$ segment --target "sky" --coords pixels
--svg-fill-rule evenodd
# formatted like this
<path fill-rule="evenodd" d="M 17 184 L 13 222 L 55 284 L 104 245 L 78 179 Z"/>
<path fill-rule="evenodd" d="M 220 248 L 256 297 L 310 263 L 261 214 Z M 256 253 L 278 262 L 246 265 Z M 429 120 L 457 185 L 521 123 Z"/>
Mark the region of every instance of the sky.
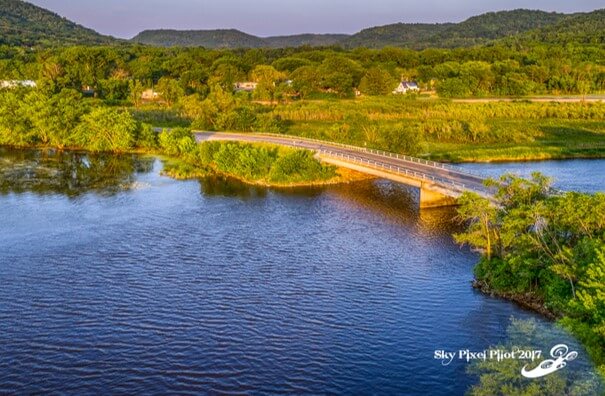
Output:
<path fill-rule="evenodd" d="M 205 29 L 234 28 L 257 36 L 284 35 L 302 33 L 355 33 L 363 28 L 399 22 L 458 22 L 485 12 L 520 8 L 539 9 L 547 11 L 568 12 L 590 11 L 605 7 L 604 0 L 405 0 L 28 0 L 35 4 L 53 11 L 84 26 L 92 28 L 101 33 L 129 39 L 144 29 Z"/>

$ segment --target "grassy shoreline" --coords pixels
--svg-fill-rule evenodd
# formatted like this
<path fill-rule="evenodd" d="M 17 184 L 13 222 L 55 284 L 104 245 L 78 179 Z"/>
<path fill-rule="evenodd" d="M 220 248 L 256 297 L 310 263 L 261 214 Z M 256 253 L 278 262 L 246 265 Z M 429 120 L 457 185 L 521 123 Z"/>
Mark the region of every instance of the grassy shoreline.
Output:
<path fill-rule="evenodd" d="M 333 178 L 326 180 L 321 180 L 298 182 L 289 182 L 283 183 L 264 180 L 256 180 L 248 179 L 234 173 L 226 172 L 220 170 L 213 167 L 207 168 L 196 167 L 187 163 L 181 159 L 172 157 L 166 157 L 162 155 L 157 156 L 162 157 L 165 162 L 165 168 L 161 173 L 165 175 L 177 180 L 191 180 L 216 175 L 227 177 L 249 185 L 254 186 L 270 188 L 285 189 L 307 187 L 318 187 L 341 184 L 345 184 L 360 181 L 374 179 L 375 177 L 344 168 L 338 168 L 335 170 L 336 174 Z"/>

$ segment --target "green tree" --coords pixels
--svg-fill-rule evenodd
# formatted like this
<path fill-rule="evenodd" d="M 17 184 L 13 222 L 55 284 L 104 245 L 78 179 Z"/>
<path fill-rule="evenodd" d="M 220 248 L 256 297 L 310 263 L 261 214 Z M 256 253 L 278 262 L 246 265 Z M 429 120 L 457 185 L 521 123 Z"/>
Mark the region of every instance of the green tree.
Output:
<path fill-rule="evenodd" d="M 75 134 L 70 139 L 76 145 L 92 151 L 104 151 L 119 152 L 129 150 L 134 146 L 138 127 L 137 123 L 132 116 L 128 112 L 110 108 L 96 108 L 91 113 L 82 117 L 82 121 L 75 130 Z"/>
<path fill-rule="evenodd" d="M 379 67 L 374 67 L 369 69 L 361 80 L 359 87 L 359 90 L 366 95 L 386 95 L 392 92 L 395 87 L 396 87 L 397 83 L 396 79 L 386 70 Z"/>
<path fill-rule="evenodd" d="M 487 260 L 491 260 L 495 245 L 499 243 L 500 237 L 498 227 L 497 210 L 491 202 L 475 193 L 469 192 L 465 192 L 458 200 L 458 219 L 462 222 L 466 224 L 466 230 L 461 233 L 455 234 L 454 237 L 457 243 L 470 245 L 472 247 L 485 253 Z"/>
<path fill-rule="evenodd" d="M 265 65 L 260 65 L 255 67 L 251 74 L 252 80 L 258 83 L 256 90 L 254 92 L 254 99 L 274 101 L 278 82 L 285 79 L 285 74 L 276 70 L 276 69 L 271 66 Z"/>
<path fill-rule="evenodd" d="M 184 90 L 181 86 L 177 80 L 171 78 L 163 77 L 157 83 L 156 89 L 168 106 L 171 106 L 177 102 L 184 94 Z"/>
<path fill-rule="evenodd" d="M 139 80 L 130 80 L 128 83 L 129 93 L 129 97 L 135 108 L 139 108 L 142 102 L 142 95 L 145 90 L 143 83 Z"/>

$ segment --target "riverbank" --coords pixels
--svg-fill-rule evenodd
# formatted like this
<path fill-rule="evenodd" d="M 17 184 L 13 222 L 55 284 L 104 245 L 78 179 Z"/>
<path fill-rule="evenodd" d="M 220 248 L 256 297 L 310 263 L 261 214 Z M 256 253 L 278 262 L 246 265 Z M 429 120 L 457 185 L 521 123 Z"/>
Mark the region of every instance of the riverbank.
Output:
<path fill-rule="evenodd" d="M 29 145 L 0 145 L 2 147 L 23 150 L 33 149 L 40 150 L 50 150 L 96 154 L 107 153 L 117 155 L 126 155 L 131 154 L 153 156 L 161 159 L 164 163 L 162 174 L 178 180 L 185 180 L 201 178 L 214 175 L 219 175 L 231 178 L 250 185 L 274 188 L 289 188 L 323 186 L 349 183 L 372 179 L 372 176 L 344 168 L 321 164 L 306 150 L 281 147 L 267 144 L 241 144 L 231 142 L 228 147 L 251 148 L 260 148 L 261 151 L 248 151 L 247 154 L 253 156 L 246 159 L 253 161 L 247 164 L 222 163 L 222 167 L 217 166 L 211 158 L 201 159 L 199 152 L 203 144 L 194 143 L 189 147 L 188 152 L 181 152 L 171 151 L 170 155 L 166 150 L 135 148 L 123 151 L 109 151 L 101 152 L 88 150 L 82 147 L 73 146 Z M 255 162 L 259 160 L 258 155 L 272 155 L 274 161 L 290 159 L 290 174 L 278 176 L 283 180 L 270 180 L 271 169 L 265 167 L 264 172 L 246 175 L 236 171 L 230 171 L 230 167 L 244 166 L 249 168 Z M 299 168 L 309 169 L 310 166 L 315 173 L 305 175 L 295 175 Z M 214 144 L 216 149 L 227 143 Z M 214 155 L 206 153 L 206 158 Z M 290 177 L 296 180 L 286 180 Z"/>
<path fill-rule="evenodd" d="M 252 186 L 257 186 L 271 188 L 283 188 L 316 187 L 351 183 L 355 182 L 374 179 L 375 177 L 348 169 L 344 168 L 335 168 L 335 177 L 325 180 L 313 180 L 301 182 L 289 182 L 283 183 L 264 180 L 252 180 L 231 172 L 226 172 L 219 170 L 214 167 L 201 167 L 190 164 L 178 158 L 169 158 L 161 156 L 164 161 L 164 169 L 161 173 L 178 180 L 186 180 L 197 179 L 214 175 L 218 175 L 227 177 Z"/>
<path fill-rule="evenodd" d="M 562 319 L 562 315 L 547 308 L 544 304 L 544 300 L 534 294 L 528 293 L 518 294 L 507 292 L 499 291 L 495 289 L 487 282 L 483 280 L 474 279 L 472 282 L 472 287 L 484 294 L 494 297 L 499 298 L 513 302 L 519 306 L 530 311 L 537 313 L 550 320 Z"/>
<path fill-rule="evenodd" d="M 475 278 L 473 286 L 485 293 L 507 299 L 557 321 L 581 341 L 602 375 L 605 379 L 605 288 L 602 277 L 605 272 L 605 193 L 590 194 L 570 192 L 553 195 L 549 193 L 552 181 L 539 173 L 534 173 L 529 180 L 510 175 L 501 176 L 497 194 L 498 202 L 496 208 L 489 200 L 466 192 L 459 200 L 459 220 L 464 222 L 466 228 L 463 232 L 453 235 L 456 241 L 482 252 L 482 257 L 474 268 Z"/>

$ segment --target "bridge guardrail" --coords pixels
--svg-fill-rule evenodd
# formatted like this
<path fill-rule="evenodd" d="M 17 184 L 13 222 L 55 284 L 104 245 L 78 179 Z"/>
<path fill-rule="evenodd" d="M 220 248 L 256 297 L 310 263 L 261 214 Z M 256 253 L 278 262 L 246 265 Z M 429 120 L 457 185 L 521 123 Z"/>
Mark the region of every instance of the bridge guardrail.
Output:
<path fill-rule="evenodd" d="M 367 165 L 399 174 L 436 183 L 448 188 L 452 188 L 458 191 L 462 192 L 466 190 L 471 190 L 477 192 L 483 193 L 486 191 L 479 190 L 470 186 L 447 179 L 437 177 L 420 172 L 410 170 L 389 164 L 385 164 L 377 161 L 372 161 L 364 158 L 336 152 L 325 149 L 319 149 L 320 152 L 329 156 L 345 159 L 349 161 Z"/>
<path fill-rule="evenodd" d="M 335 142 L 331 142 L 319 139 L 270 133 L 262 133 L 252 133 L 249 135 L 260 136 L 269 136 L 294 141 L 305 141 L 345 148 L 351 150 L 365 152 L 391 158 L 395 158 L 410 162 L 432 167 L 438 169 L 445 169 L 459 174 L 483 178 L 487 177 L 477 172 L 469 171 L 453 165 L 419 158 L 400 154 L 393 153 L 381 150 L 362 147 Z"/>
<path fill-rule="evenodd" d="M 383 151 L 365 148 L 339 143 L 328 142 L 323 140 L 278 134 L 268 133 L 249 133 L 241 135 L 246 135 L 252 137 L 273 137 L 288 141 L 295 146 L 297 141 L 301 142 L 305 141 L 319 144 L 319 148 L 315 150 L 333 157 L 346 159 L 350 161 L 367 165 L 383 170 L 385 170 L 427 181 L 440 184 L 441 186 L 459 191 L 470 190 L 482 194 L 486 193 L 485 189 L 480 189 L 445 178 L 433 176 L 429 174 L 422 172 L 410 170 L 402 167 L 351 155 L 329 150 L 329 146 L 344 148 L 353 151 L 375 154 L 383 157 L 396 158 L 409 162 L 421 164 L 437 169 L 448 169 L 459 175 L 483 178 L 485 177 L 469 172 L 467 172 L 451 165 Z M 230 133 L 236 136 L 240 133 Z M 205 133 L 200 131 L 195 131 L 199 133 Z"/>

